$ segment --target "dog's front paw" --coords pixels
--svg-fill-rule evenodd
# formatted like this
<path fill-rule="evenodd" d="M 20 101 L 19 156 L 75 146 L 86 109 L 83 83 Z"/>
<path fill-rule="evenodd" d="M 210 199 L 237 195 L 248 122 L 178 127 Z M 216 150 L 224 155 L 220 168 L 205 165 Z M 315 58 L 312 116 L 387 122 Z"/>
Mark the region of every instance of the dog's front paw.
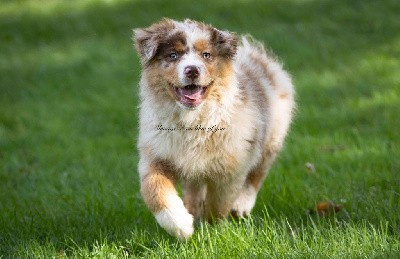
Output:
<path fill-rule="evenodd" d="M 183 205 L 182 201 L 179 202 L 174 204 L 174 206 L 167 207 L 156 214 L 155 217 L 160 226 L 164 228 L 168 233 L 176 237 L 181 240 L 186 240 L 192 235 L 194 230 L 193 225 L 193 217 L 186 209 Z"/>

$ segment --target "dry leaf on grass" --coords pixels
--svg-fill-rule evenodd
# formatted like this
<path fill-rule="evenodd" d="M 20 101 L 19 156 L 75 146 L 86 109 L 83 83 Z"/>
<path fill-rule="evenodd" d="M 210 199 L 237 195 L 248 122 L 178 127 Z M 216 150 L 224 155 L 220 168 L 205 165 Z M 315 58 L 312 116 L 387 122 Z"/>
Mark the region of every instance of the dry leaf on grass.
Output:
<path fill-rule="evenodd" d="M 331 201 L 322 201 L 318 202 L 315 208 L 308 209 L 308 214 L 317 214 L 321 216 L 329 216 L 334 214 L 337 213 L 342 210 L 343 206 L 342 204 L 336 204 L 335 202 Z"/>

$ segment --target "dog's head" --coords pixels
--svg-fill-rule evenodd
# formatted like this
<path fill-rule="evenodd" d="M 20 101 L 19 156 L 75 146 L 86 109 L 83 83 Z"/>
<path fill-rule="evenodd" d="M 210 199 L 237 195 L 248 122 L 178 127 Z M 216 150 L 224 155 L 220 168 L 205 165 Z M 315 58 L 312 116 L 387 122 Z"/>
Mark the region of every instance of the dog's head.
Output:
<path fill-rule="evenodd" d="M 236 53 L 237 43 L 237 38 L 232 34 L 228 32 L 218 30 L 208 25 L 190 20 L 179 22 L 169 19 L 163 19 L 163 20 L 147 28 L 134 30 L 134 36 L 136 48 L 140 56 L 141 61 L 149 86 L 155 88 L 156 92 L 163 91 L 167 92 L 172 101 L 177 102 L 181 107 L 193 109 L 197 107 L 206 100 L 215 87 L 223 85 L 223 81 L 233 74 L 232 61 Z M 218 94 L 214 94 L 214 97 L 218 98 Z"/>

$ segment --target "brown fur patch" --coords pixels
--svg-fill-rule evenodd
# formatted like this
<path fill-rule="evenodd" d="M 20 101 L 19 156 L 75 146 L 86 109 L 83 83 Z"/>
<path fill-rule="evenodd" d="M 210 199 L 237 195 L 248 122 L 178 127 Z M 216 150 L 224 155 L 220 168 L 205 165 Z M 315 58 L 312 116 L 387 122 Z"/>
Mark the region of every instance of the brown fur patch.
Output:
<path fill-rule="evenodd" d="M 175 68 L 176 67 L 172 66 L 165 68 L 163 72 L 157 65 L 152 65 L 148 67 L 146 72 L 148 87 L 150 87 L 153 92 L 153 94 L 157 96 L 157 98 L 161 99 L 174 101 L 176 97 L 171 86 L 167 82 L 176 82 L 178 79 L 177 73 L 175 72 Z"/>
<path fill-rule="evenodd" d="M 173 103 L 178 99 L 172 86 L 175 83 L 179 81 L 178 74 L 176 70 L 176 66 L 172 65 L 164 67 L 161 70 L 160 66 L 162 62 L 159 60 L 153 62 L 146 70 L 146 75 L 148 86 L 152 89 L 151 91 L 156 95 L 158 99 L 164 100 L 167 102 Z"/>
<path fill-rule="evenodd" d="M 260 189 L 263 182 L 268 172 L 268 171 L 275 160 L 277 155 L 279 151 L 279 149 L 275 149 L 270 147 L 269 143 L 272 141 L 270 140 L 268 144 L 264 147 L 262 159 L 259 165 L 250 172 L 247 177 L 246 181 L 247 183 L 252 185 L 257 191 Z"/>
<path fill-rule="evenodd" d="M 149 209 L 154 213 L 156 213 L 168 207 L 167 195 L 169 195 L 172 193 L 176 193 L 175 185 L 177 180 L 172 167 L 168 162 L 160 160 L 156 160 L 150 165 L 148 173 L 142 178 L 141 183 L 141 193 L 144 200 Z"/>
<path fill-rule="evenodd" d="M 266 175 L 266 169 L 263 163 L 259 163 L 261 164 L 259 165 L 249 173 L 247 178 L 246 182 L 253 186 L 258 191 Z"/>
<path fill-rule="evenodd" d="M 231 78 L 233 71 L 233 65 L 232 60 L 226 59 L 218 59 L 218 56 L 216 61 L 210 64 L 206 64 L 206 66 L 210 73 L 215 75 L 216 80 L 215 81 L 209 92 L 210 98 L 215 100 L 220 103 L 223 95 L 226 89 L 232 85 L 226 83 L 230 81 L 226 79 Z"/>
<path fill-rule="evenodd" d="M 197 41 L 193 44 L 195 50 L 201 52 L 205 51 L 206 50 L 210 47 L 209 44 L 208 40 L 204 39 L 201 39 Z"/>
<path fill-rule="evenodd" d="M 288 99 L 289 98 L 289 94 L 287 93 L 281 93 L 279 96 L 280 99 Z"/>

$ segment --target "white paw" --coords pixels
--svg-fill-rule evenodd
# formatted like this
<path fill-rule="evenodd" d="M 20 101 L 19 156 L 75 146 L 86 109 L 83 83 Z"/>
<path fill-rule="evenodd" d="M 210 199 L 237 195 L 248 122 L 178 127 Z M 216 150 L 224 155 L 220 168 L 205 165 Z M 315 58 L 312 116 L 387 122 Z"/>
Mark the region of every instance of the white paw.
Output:
<path fill-rule="evenodd" d="M 236 199 L 231 210 L 231 212 L 232 216 L 237 217 L 244 217 L 249 216 L 251 211 L 254 206 L 256 201 L 257 193 L 255 189 L 250 185 L 245 187 L 244 187 L 239 195 Z"/>
<path fill-rule="evenodd" d="M 192 235 L 194 230 L 193 225 L 193 216 L 190 214 L 188 212 L 184 206 L 182 200 L 176 196 L 170 206 L 163 210 L 155 214 L 155 217 L 160 226 L 166 230 L 170 234 L 176 237 L 181 240 L 186 240 Z"/>

